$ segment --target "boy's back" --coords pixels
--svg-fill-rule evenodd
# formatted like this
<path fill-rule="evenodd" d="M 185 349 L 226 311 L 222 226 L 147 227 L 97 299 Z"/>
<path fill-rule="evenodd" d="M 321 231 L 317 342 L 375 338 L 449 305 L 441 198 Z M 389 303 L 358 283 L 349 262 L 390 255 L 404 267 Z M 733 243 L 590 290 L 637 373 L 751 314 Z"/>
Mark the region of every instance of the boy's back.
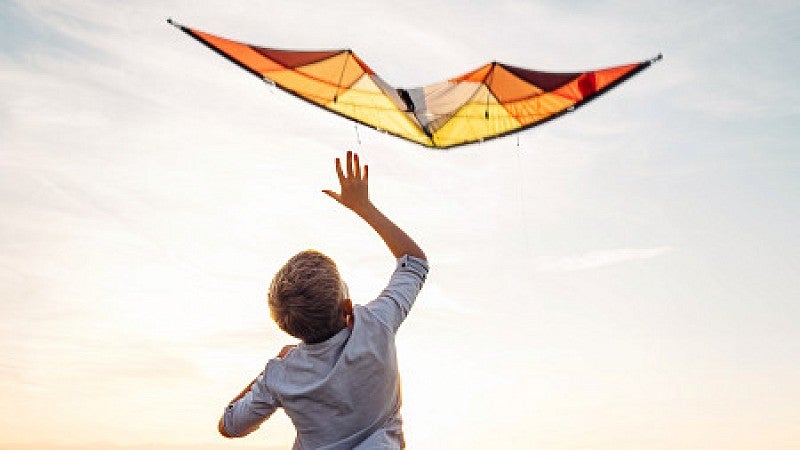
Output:
<path fill-rule="evenodd" d="M 243 436 L 253 431 L 279 407 L 283 407 L 298 432 L 294 449 L 341 449 L 404 448 L 404 443 L 400 413 L 401 397 L 395 346 L 395 333 L 409 311 L 426 278 L 428 266 L 423 253 L 410 239 L 384 216 L 371 217 L 358 208 L 351 208 L 375 228 L 398 259 L 396 268 L 387 286 L 378 298 L 364 306 L 356 306 L 347 320 L 347 325 L 331 337 L 319 343 L 302 343 L 268 362 L 264 372 L 229 405 L 220 422 L 220 431 L 227 437 Z M 348 176 L 351 162 L 348 153 Z M 349 207 L 347 203 L 334 196 L 337 200 Z"/>
<path fill-rule="evenodd" d="M 422 260 L 410 257 L 400 259 L 389 284 L 380 297 L 366 305 L 355 307 L 353 329 L 345 328 L 328 340 L 317 344 L 300 344 L 283 357 L 270 360 L 261 380 L 257 381 L 252 391 L 226 415 L 225 427 L 231 434 L 244 434 L 248 427 L 259 424 L 277 407 L 282 406 L 297 429 L 296 449 L 338 448 L 400 448 L 404 446 L 400 414 L 400 388 L 394 340 L 396 329 L 407 313 L 422 285 L 427 271 L 427 264 Z"/>

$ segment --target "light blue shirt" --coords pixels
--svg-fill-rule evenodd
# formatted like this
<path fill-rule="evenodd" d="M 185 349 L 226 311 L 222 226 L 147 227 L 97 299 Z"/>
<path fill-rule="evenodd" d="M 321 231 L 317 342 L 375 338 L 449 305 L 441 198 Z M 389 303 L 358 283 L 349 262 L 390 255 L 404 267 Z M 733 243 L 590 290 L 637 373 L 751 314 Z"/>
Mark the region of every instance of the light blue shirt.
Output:
<path fill-rule="evenodd" d="M 397 260 L 397 266 L 388 284 L 379 297 L 364 306 L 354 306 L 354 329 L 345 328 L 326 341 L 315 344 L 300 344 L 281 359 L 270 359 L 263 373 L 244 397 L 227 407 L 223 417 L 226 432 L 232 436 L 243 436 L 255 430 L 279 407 L 283 407 L 298 433 L 292 449 L 399 449 L 405 446 L 402 429 L 400 383 L 396 358 L 395 333 L 409 312 L 427 276 L 428 266 L 426 261 L 406 255 Z"/>

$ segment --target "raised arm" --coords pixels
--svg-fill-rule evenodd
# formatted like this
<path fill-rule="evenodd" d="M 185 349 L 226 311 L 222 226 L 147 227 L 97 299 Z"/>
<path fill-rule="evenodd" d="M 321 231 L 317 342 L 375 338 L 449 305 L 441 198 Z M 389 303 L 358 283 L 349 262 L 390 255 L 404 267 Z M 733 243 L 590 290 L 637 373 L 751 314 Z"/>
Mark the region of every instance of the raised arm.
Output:
<path fill-rule="evenodd" d="M 400 228 L 388 218 L 370 201 L 368 193 L 368 166 L 361 167 L 358 155 L 348 150 L 346 157 L 346 171 L 343 171 L 340 158 L 336 158 L 335 163 L 338 177 L 340 184 L 341 194 L 330 190 L 323 190 L 323 192 L 358 215 L 373 228 L 384 241 L 393 255 L 397 258 L 407 255 L 425 260 L 426 256 L 419 246 Z"/>

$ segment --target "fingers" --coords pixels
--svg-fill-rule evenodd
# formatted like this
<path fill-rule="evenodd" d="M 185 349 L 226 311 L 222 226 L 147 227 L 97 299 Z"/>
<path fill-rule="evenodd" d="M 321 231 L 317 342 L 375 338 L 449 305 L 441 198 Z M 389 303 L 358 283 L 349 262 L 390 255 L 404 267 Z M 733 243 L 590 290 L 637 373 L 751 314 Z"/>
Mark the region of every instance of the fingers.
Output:
<path fill-rule="evenodd" d="M 354 177 L 353 166 L 353 155 L 352 151 L 347 151 L 346 156 L 346 162 L 347 178 L 352 178 Z"/>
<path fill-rule="evenodd" d="M 366 184 L 368 181 L 368 176 L 369 174 L 368 165 L 364 165 L 364 171 L 363 180 Z"/>
<path fill-rule="evenodd" d="M 338 158 L 336 158 L 335 161 L 336 170 L 337 174 L 340 184 L 343 184 L 345 178 L 342 169 L 341 164 L 341 160 Z"/>
<path fill-rule="evenodd" d="M 361 169 L 358 154 L 354 154 L 353 156 L 354 174 L 356 180 L 361 180 Z"/>
<path fill-rule="evenodd" d="M 342 163 L 340 158 L 335 159 L 336 172 L 339 179 L 340 185 L 344 186 L 345 182 L 348 180 L 366 181 L 368 177 L 368 166 L 365 164 L 362 170 L 360 162 L 359 156 L 351 151 L 347 151 L 345 161 L 345 169 L 342 168 Z"/>

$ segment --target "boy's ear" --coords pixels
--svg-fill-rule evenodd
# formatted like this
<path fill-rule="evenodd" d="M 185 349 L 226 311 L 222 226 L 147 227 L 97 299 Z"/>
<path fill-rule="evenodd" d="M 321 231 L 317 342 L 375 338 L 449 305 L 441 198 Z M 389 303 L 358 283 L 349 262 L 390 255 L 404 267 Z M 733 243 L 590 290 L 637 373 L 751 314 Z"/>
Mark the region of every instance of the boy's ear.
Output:
<path fill-rule="evenodd" d="M 351 299 L 347 298 L 342 301 L 342 309 L 345 315 L 345 316 L 352 315 L 353 313 L 353 305 Z"/>
<path fill-rule="evenodd" d="M 343 300 L 342 305 L 342 309 L 346 324 L 347 327 L 353 329 L 353 305 L 351 299 L 348 298 Z"/>

